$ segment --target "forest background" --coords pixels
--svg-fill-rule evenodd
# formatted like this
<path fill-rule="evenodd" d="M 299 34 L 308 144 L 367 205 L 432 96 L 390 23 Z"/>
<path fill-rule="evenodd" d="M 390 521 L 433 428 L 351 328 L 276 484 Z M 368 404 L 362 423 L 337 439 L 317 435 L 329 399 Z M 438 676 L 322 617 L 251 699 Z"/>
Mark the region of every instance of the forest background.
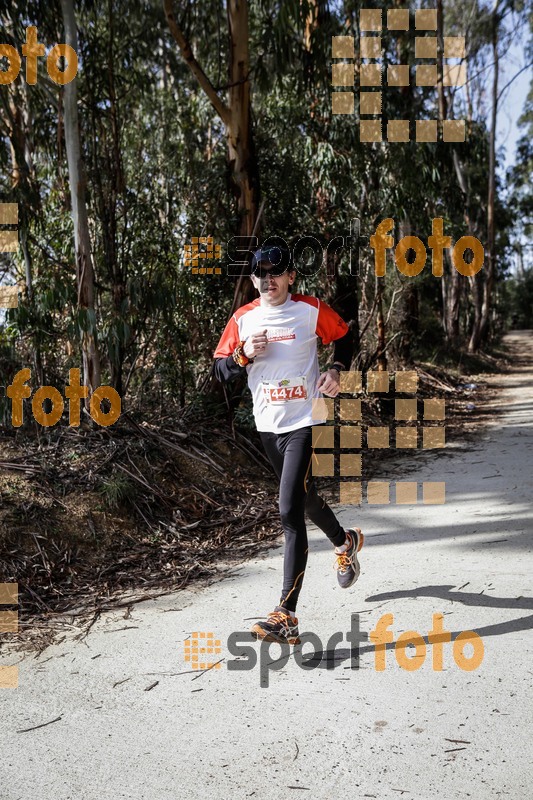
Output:
<path fill-rule="evenodd" d="M 91 392 L 103 383 L 113 386 L 121 396 L 125 429 L 110 429 L 106 455 L 111 472 L 79 479 L 80 490 L 100 485 L 108 510 L 128 502 L 138 522 L 154 531 L 154 507 L 166 493 L 147 480 L 151 503 L 134 501 L 142 485 L 132 443 L 132 465 L 117 470 L 117 452 L 135 434 L 173 441 L 173 456 L 192 430 L 253 439 L 250 400 L 242 386 L 224 391 L 211 377 L 212 352 L 233 309 L 255 296 L 248 276 L 229 276 L 227 243 L 233 236 L 282 237 L 290 244 L 308 233 L 324 244 L 349 233 L 351 219 L 360 219 L 362 236 L 370 236 L 382 218 L 394 218 L 396 238 L 414 234 L 427 241 L 434 218 L 443 217 L 445 233 L 455 241 L 464 235 L 475 235 L 485 247 L 485 267 L 474 277 L 460 276 L 446 251 L 443 278 L 434 278 L 428 265 L 415 279 L 400 274 L 390 258 L 386 278 L 375 277 L 372 249 L 360 248 L 360 276 L 349 275 L 332 249 L 323 270 L 306 276 L 304 252 L 296 291 L 318 294 L 350 323 L 358 348 L 352 368 L 385 370 L 421 364 L 456 365 L 494 348 L 507 327 L 533 327 L 532 195 L 533 137 L 533 88 L 519 116 L 520 135 L 511 164 L 498 141 L 499 115 L 510 84 L 527 76 L 532 59 L 533 10 L 528 0 L 446 1 L 419 4 L 312 0 L 206 0 L 202 2 L 101 0 L 1 0 L 0 41 L 20 49 L 31 24 L 48 51 L 55 43 L 68 42 L 79 56 L 77 79 L 62 87 L 49 78 L 42 58 L 35 86 L 24 81 L 24 63 L 18 79 L 0 88 L 0 201 L 19 204 L 19 253 L 0 255 L 0 284 L 22 286 L 19 306 L 0 313 L 0 385 L 7 386 L 20 368 L 32 368 L 32 386 L 54 385 L 63 393 L 70 368 L 79 368 Z M 383 91 L 383 119 L 466 119 L 466 142 L 360 143 L 357 100 L 354 116 L 331 114 L 332 35 L 359 35 L 359 9 L 371 8 L 437 8 L 439 51 L 445 36 L 466 36 L 468 77 L 465 87 L 444 86 L 440 69 L 437 88 L 412 85 Z M 222 246 L 219 275 L 195 275 L 185 261 L 185 245 L 208 235 Z M 33 481 L 68 426 L 67 414 L 57 428 L 42 431 L 27 412 L 22 433 L 37 443 L 29 476 Z M 413 24 L 410 31 L 381 32 L 384 64 L 407 63 L 414 75 Z M 0 396 L 0 420 L 5 459 L 12 465 L 23 461 L 8 448 L 15 443 L 9 400 Z M 34 497 L 35 508 L 22 512 L 18 500 L 3 521 L 12 534 L 43 509 Z M 87 412 L 83 427 L 88 441 L 76 444 L 80 464 L 86 464 L 92 425 Z M 506 60 L 519 39 L 523 44 L 522 62 L 513 70 Z M 183 487 L 174 494 L 174 505 L 185 503 Z M 247 452 L 264 469 L 260 452 Z M 70 509 L 66 487 L 59 502 Z M 361 59 L 355 55 L 356 85 Z M 220 473 L 221 450 L 213 460 Z"/>

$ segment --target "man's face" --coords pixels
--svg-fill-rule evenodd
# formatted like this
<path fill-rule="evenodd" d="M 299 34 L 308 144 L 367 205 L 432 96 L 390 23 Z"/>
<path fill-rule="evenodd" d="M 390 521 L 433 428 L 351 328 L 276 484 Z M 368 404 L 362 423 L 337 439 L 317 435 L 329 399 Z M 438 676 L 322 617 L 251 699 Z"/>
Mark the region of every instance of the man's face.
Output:
<path fill-rule="evenodd" d="M 253 284 L 260 294 L 262 299 L 270 305 L 277 305 L 283 303 L 287 298 L 290 286 L 293 282 L 295 278 L 295 270 L 285 271 L 280 275 L 276 274 L 279 270 L 269 262 L 261 262 L 256 274 L 251 275 Z"/>

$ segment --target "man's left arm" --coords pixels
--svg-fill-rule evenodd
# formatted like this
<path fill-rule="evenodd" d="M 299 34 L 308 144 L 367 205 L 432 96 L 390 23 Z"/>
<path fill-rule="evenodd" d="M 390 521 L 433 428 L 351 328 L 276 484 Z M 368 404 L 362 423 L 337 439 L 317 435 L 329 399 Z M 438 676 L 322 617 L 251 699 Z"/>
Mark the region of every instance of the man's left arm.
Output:
<path fill-rule="evenodd" d="M 317 334 L 325 345 L 334 342 L 333 362 L 325 372 L 321 374 L 318 383 L 318 389 L 324 394 L 334 398 L 340 391 L 340 371 L 349 369 L 352 360 L 354 347 L 352 331 L 344 320 L 331 308 L 324 303 L 320 303 L 317 324 Z"/>
<path fill-rule="evenodd" d="M 333 361 L 331 366 L 339 365 L 341 369 L 348 370 L 352 361 L 354 348 L 353 333 L 349 328 L 345 335 L 334 341 Z"/>

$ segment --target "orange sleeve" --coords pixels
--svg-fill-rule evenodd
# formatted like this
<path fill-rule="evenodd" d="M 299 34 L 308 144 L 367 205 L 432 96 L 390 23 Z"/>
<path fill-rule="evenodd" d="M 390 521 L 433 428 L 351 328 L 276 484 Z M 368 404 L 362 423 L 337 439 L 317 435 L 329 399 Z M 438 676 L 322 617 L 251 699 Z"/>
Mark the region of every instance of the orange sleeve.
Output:
<path fill-rule="evenodd" d="M 329 344 L 334 341 L 345 336 L 349 329 L 347 323 L 328 305 L 320 301 L 316 329 L 316 333 L 321 339 L 324 345 Z"/>
<path fill-rule="evenodd" d="M 226 357 L 232 354 L 235 348 L 239 343 L 239 332 L 237 323 L 235 319 L 235 315 L 233 315 L 227 324 L 223 332 L 214 354 L 214 358 Z"/>

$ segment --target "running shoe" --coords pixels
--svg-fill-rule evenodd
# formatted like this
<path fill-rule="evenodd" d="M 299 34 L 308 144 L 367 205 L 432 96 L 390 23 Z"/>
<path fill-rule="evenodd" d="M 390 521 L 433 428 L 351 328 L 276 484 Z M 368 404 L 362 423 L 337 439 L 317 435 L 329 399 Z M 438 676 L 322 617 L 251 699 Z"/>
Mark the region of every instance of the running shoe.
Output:
<path fill-rule="evenodd" d="M 346 529 L 346 533 L 349 543 L 347 550 L 340 554 L 336 554 L 336 562 L 334 566 L 337 571 L 337 576 L 338 582 L 341 588 L 348 588 L 356 582 L 360 574 L 360 567 L 357 554 L 362 548 L 364 540 L 364 536 L 359 528 Z"/>
<path fill-rule="evenodd" d="M 300 644 L 298 625 L 298 619 L 290 614 L 293 613 L 278 605 L 273 612 L 269 613 L 266 621 L 257 623 L 252 627 L 251 632 L 256 639 L 291 644 Z"/>

